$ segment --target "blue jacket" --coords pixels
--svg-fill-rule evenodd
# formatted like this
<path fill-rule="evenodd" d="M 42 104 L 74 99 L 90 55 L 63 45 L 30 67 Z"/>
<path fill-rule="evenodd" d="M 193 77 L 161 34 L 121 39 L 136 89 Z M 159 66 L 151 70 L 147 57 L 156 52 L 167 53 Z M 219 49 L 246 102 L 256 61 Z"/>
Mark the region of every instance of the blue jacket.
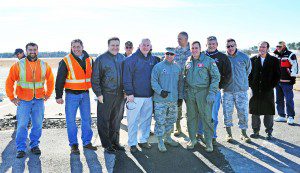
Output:
<path fill-rule="evenodd" d="M 234 56 L 232 56 L 228 54 L 227 55 L 231 63 L 232 71 L 232 79 L 224 89 L 224 92 L 234 92 L 247 91 L 249 87 L 248 81 L 248 77 L 250 73 L 252 68 L 251 61 L 249 57 L 249 56 L 244 53 L 237 50 L 237 51 Z"/>
<path fill-rule="evenodd" d="M 123 80 L 124 89 L 127 96 L 128 95 L 134 95 L 134 97 L 152 97 L 153 95 L 153 91 L 151 87 L 151 73 L 154 66 L 154 65 L 158 63 L 157 59 L 149 53 L 146 58 L 139 49 L 124 61 Z"/>

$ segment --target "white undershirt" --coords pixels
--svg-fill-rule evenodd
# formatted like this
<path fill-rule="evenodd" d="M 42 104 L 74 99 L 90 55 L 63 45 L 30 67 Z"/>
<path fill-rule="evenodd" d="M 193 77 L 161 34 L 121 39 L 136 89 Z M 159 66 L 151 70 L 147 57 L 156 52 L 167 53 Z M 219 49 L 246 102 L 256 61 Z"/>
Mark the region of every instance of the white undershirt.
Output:
<path fill-rule="evenodd" d="M 265 58 L 260 57 L 261 61 L 261 65 L 263 66 L 265 59 Z"/>

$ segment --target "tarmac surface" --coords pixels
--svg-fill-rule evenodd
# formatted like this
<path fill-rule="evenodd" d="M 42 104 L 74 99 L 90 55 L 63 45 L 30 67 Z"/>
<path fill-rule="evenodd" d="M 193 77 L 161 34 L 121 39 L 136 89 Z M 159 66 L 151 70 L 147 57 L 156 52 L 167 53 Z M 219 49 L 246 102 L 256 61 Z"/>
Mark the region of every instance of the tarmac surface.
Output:
<path fill-rule="evenodd" d="M 149 140 L 152 145 L 152 149 L 140 149 L 136 154 L 131 154 L 127 146 L 125 152 L 117 152 L 116 155 L 103 153 L 97 130 L 93 127 L 94 136 L 92 141 L 94 145 L 99 146 L 97 151 L 84 150 L 80 144 L 80 156 L 70 155 L 70 149 L 66 129 L 43 129 L 40 146 L 42 153 L 40 156 L 33 155 L 28 148 L 25 159 L 16 159 L 15 130 L 4 130 L 0 131 L 0 172 L 70 172 L 127 172 L 131 173 L 140 172 L 173 172 L 260 172 L 288 172 L 292 173 L 300 172 L 300 92 L 295 90 L 295 106 L 296 110 L 295 125 L 291 126 L 286 123 L 281 123 L 275 122 L 273 135 L 274 139 L 270 141 L 264 140 L 265 134 L 263 124 L 260 133 L 262 138 L 256 139 L 252 139 L 252 142 L 248 144 L 240 140 L 240 131 L 237 125 L 237 117 L 235 112 L 234 119 L 233 135 L 235 142 L 229 143 L 224 140 L 226 134 L 223 123 L 222 107 L 219 113 L 218 139 L 217 137 L 218 145 L 214 147 L 214 153 L 205 153 L 203 142 L 199 142 L 193 150 L 187 150 L 186 147 L 188 140 L 186 129 L 186 118 L 182 119 L 183 133 L 179 138 L 172 136 L 172 138 L 180 142 L 180 146 L 175 148 L 167 146 L 168 151 L 165 153 L 158 152 L 157 143 L 157 139 L 152 135 Z M 46 112 L 45 118 L 64 118 L 64 106 L 55 104 L 55 100 L 51 99 L 46 105 Z M 15 107 L 6 100 L 0 104 L 0 118 L 8 118 L 7 114 L 15 115 Z M 120 143 L 125 146 L 127 145 L 127 126 L 126 116 L 122 121 L 120 135 Z M 252 134 L 251 123 L 251 115 L 249 115 L 249 126 L 248 135 Z M 92 101 L 92 113 L 96 112 L 96 102 Z M 78 140 L 80 141 L 81 134 L 79 129 Z M 153 119 L 152 124 L 152 131 L 155 122 Z M 91 115 L 95 118 L 95 114 Z"/>

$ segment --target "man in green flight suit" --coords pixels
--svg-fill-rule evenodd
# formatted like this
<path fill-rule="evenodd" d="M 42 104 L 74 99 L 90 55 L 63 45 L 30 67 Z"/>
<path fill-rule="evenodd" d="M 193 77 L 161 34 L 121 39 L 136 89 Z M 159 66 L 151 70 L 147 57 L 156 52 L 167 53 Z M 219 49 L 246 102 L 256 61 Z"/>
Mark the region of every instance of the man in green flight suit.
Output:
<path fill-rule="evenodd" d="M 197 142 L 196 135 L 197 132 L 199 119 L 201 119 L 203 124 L 204 130 L 204 139 L 206 146 L 206 152 L 213 152 L 212 138 L 213 134 L 213 126 L 214 128 L 212 117 L 212 108 L 214 101 L 215 95 L 217 92 L 220 79 L 220 74 L 216 64 L 214 60 L 210 57 L 206 56 L 204 52 L 201 52 L 201 46 L 199 41 L 194 41 L 191 48 L 192 55 L 186 63 L 184 70 L 184 74 L 185 96 L 187 108 L 187 124 L 190 141 L 187 145 L 187 149 L 193 149 Z"/>

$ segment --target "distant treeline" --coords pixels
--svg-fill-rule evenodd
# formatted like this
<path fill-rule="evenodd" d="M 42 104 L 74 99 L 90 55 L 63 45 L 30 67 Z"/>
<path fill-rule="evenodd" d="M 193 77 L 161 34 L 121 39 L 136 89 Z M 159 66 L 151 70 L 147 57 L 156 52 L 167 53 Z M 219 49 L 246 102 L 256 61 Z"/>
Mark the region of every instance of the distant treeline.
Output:
<path fill-rule="evenodd" d="M 48 58 L 63 57 L 69 53 L 67 52 L 62 51 L 59 51 L 55 52 L 39 52 L 39 55 L 38 56 L 42 58 Z M 13 58 L 13 53 L 0 53 L 0 58 Z M 153 55 L 161 57 L 165 54 L 162 52 L 154 52 Z M 98 55 L 98 54 L 88 54 L 93 57 L 99 56 Z"/>
<path fill-rule="evenodd" d="M 64 56 L 68 54 L 68 52 L 60 51 L 56 51 L 58 52 L 39 52 L 39 57 L 44 58 L 65 57 Z M 257 46 L 253 46 L 247 49 L 242 49 L 242 51 L 249 55 L 250 55 L 258 53 L 258 48 Z M 300 50 L 300 42 L 296 43 L 294 42 L 292 43 L 288 43 L 287 46 L 290 50 Z M 13 57 L 13 53 L 0 53 L 0 58 L 11 58 Z M 155 56 L 161 57 L 160 58 L 164 56 L 164 52 L 154 52 L 152 54 Z M 90 56 L 95 57 L 99 56 L 97 55 L 99 54 L 90 54 Z M 276 49 L 274 48 L 270 48 L 270 51 L 274 51 Z M 220 51 L 224 53 L 226 52 L 224 51 Z M 123 53 L 122 51 L 121 53 Z"/>

